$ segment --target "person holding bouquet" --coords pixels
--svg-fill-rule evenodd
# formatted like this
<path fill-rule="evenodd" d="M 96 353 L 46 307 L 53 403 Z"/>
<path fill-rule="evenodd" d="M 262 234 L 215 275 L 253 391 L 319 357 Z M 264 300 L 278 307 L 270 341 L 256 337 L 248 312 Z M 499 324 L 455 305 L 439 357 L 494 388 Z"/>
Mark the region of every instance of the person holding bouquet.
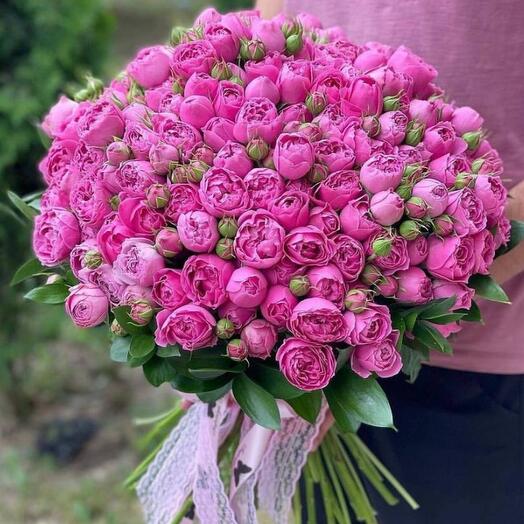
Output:
<path fill-rule="evenodd" d="M 435 354 L 414 385 L 400 377 L 382 382 L 395 412 L 398 432 L 366 428 L 363 437 L 410 490 L 422 507 L 415 513 L 405 506 L 388 507 L 376 501 L 380 523 L 420 523 L 431 524 L 473 522 L 486 524 L 524 522 L 524 324 L 522 314 L 524 303 L 524 244 L 497 259 L 491 269 L 491 275 L 504 286 L 513 306 L 481 302 L 484 325 L 470 323 L 453 336 L 454 355 Z M 511 195 L 507 211 L 509 219 L 524 220 L 524 173 L 521 160 L 524 149 L 524 124 L 522 108 L 522 86 L 524 72 L 520 66 L 524 49 L 524 5 L 514 0 L 493 1 L 487 0 L 468 1 L 448 0 L 443 2 L 380 0 L 279 0 L 259 0 L 257 6 L 266 18 L 282 12 L 294 16 L 302 12 L 314 13 L 325 27 L 340 25 L 351 41 L 361 45 L 378 40 L 392 46 L 405 45 L 437 68 L 441 87 L 460 96 L 455 102 L 473 107 L 485 116 L 484 128 L 490 130 L 489 140 L 500 153 L 504 166 L 505 179 Z M 304 24 L 316 24 L 315 18 L 304 14 Z M 373 68 L 371 62 L 361 67 Z"/>

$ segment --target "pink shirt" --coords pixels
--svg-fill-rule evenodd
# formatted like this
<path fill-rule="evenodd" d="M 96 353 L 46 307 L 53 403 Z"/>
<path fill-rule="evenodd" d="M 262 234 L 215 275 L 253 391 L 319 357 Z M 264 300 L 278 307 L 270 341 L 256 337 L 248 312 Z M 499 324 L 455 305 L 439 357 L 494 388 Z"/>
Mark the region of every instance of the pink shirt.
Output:
<path fill-rule="evenodd" d="M 510 187 L 524 179 L 524 2 L 520 0 L 324 0 L 287 0 L 286 11 L 292 15 L 302 11 L 312 13 L 321 19 L 325 27 L 339 25 L 345 30 L 350 40 L 359 43 L 375 40 L 394 46 L 405 44 L 439 70 L 438 82 L 458 104 L 473 106 L 485 119 L 485 129 L 490 132 L 489 140 L 498 150 L 504 162 L 506 183 Z M 431 363 L 444 367 L 472 371 L 509 374 L 524 373 L 524 273 L 506 283 L 505 288 L 513 303 L 511 306 L 488 303 L 481 304 L 485 325 L 469 324 L 451 341 L 456 352 L 452 357 L 436 354 Z"/>

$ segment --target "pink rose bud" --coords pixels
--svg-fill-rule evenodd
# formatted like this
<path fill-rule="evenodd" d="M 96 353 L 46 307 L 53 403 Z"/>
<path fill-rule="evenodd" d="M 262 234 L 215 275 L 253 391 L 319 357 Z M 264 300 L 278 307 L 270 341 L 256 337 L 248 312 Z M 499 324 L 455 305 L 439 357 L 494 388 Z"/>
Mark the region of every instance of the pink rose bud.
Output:
<path fill-rule="evenodd" d="M 230 320 L 224 318 L 217 321 L 216 325 L 215 330 L 217 337 L 221 339 L 228 339 L 233 336 L 235 332 L 235 328 L 233 324 Z"/>
<path fill-rule="evenodd" d="M 78 132 L 79 136 L 87 145 L 91 146 L 104 147 L 113 141 L 115 137 L 121 138 L 125 129 L 125 125 L 120 110 L 111 103 L 103 99 L 101 99 L 89 107 L 80 119 L 78 123 Z"/>
<path fill-rule="evenodd" d="M 164 208 L 168 204 L 170 197 L 170 192 L 167 186 L 163 184 L 153 184 L 147 189 L 146 194 L 146 198 L 149 206 L 156 209 Z"/>
<path fill-rule="evenodd" d="M 290 337 L 285 340 L 279 348 L 276 355 L 276 359 L 279 364 L 280 370 L 289 382 L 296 387 L 304 391 L 312 391 L 326 387 L 335 374 L 336 364 L 336 360 L 332 348 L 328 345 L 315 344 L 296 338 Z"/>
<path fill-rule="evenodd" d="M 120 165 L 120 163 L 127 161 L 131 155 L 131 150 L 125 142 L 119 140 L 113 142 L 109 144 L 106 150 L 106 154 L 109 164 L 116 166 Z"/>
<path fill-rule="evenodd" d="M 268 286 L 267 279 L 260 270 L 248 267 L 241 267 L 234 271 L 230 279 L 226 288 L 230 301 L 241 307 L 248 308 L 259 306 L 263 301 L 266 295 Z"/>
<path fill-rule="evenodd" d="M 279 136 L 276 143 L 273 158 L 276 168 L 280 175 L 289 180 L 296 180 L 306 175 L 311 168 L 314 162 L 315 156 L 313 147 L 307 137 L 300 133 L 293 134 L 291 133 L 284 133 Z"/>
<path fill-rule="evenodd" d="M 178 184 L 184 184 L 188 182 L 191 174 L 190 169 L 188 165 L 176 165 L 171 172 L 171 179 L 173 183 Z"/>
<path fill-rule="evenodd" d="M 412 185 L 410 184 L 401 183 L 396 189 L 395 192 L 405 201 L 409 200 L 411 198 L 412 194 Z"/>
<path fill-rule="evenodd" d="M 369 115 L 371 116 L 364 117 L 362 123 L 362 129 L 366 132 L 369 137 L 374 138 L 380 134 L 381 130 L 381 124 L 380 119 L 373 115 Z"/>
<path fill-rule="evenodd" d="M 258 61 L 264 58 L 266 53 L 266 49 L 263 42 L 259 40 L 242 40 L 240 50 L 240 55 L 243 60 L 251 60 Z"/>
<path fill-rule="evenodd" d="M 307 273 L 311 286 L 309 297 L 318 297 L 326 299 L 340 307 L 342 307 L 346 290 L 343 275 L 336 265 L 332 264 L 324 266 L 312 268 Z"/>
<path fill-rule="evenodd" d="M 172 165 L 179 161 L 180 157 L 178 148 L 163 142 L 158 142 L 152 146 L 149 152 L 149 160 L 154 170 L 157 174 L 164 175 L 168 173 Z"/>
<path fill-rule="evenodd" d="M 211 102 L 208 98 L 200 95 L 194 95 L 188 97 L 183 100 L 180 106 L 180 118 L 182 121 L 192 125 L 197 128 L 201 128 L 205 126 L 209 120 L 215 116 L 215 111 Z"/>
<path fill-rule="evenodd" d="M 466 187 L 470 186 L 475 179 L 476 178 L 473 174 L 465 172 L 461 172 L 456 175 L 456 177 L 452 187 L 455 189 L 462 189 Z"/>
<path fill-rule="evenodd" d="M 371 264 L 367 264 L 364 268 L 362 272 L 361 277 L 362 282 L 368 285 L 372 285 L 381 279 L 382 275 L 381 271 L 375 265 Z"/>
<path fill-rule="evenodd" d="M 395 146 L 400 145 L 404 140 L 407 131 L 408 119 L 405 114 L 400 111 L 390 111 L 382 114 L 379 118 L 380 130 L 376 137 L 380 140 L 385 141 Z"/>
<path fill-rule="evenodd" d="M 83 266 L 87 268 L 92 270 L 96 269 L 101 266 L 104 261 L 102 256 L 100 252 L 95 249 L 91 249 L 86 252 L 83 258 Z"/>
<path fill-rule="evenodd" d="M 391 275 L 384 275 L 378 282 L 376 286 L 377 290 L 379 294 L 385 297 L 393 297 L 396 295 L 399 285 L 397 280 L 395 276 Z"/>
<path fill-rule="evenodd" d="M 303 45 L 303 38 L 301 34 L 292 34 L 286 38 L 286 50 L 287 54 L 292 55 L 296 54 L 302 49 Z"/>
<path fill-rule="evenodd" d="M 484 123 L 484 119 L 473 109 L 467 106 L 459 107 L 454 110 L 452 115 L 451 122 L 456 131 L 460 135 L 464 135 L 465 133 L 479 131 Z"/>
<path fill-rule="evenodd" d="M 263 42 L 264 47 L 267 52 L 275 52 L 282 53 L 285 49 L 286 41 L 280 24 L 275 20 L 269 20 L 257 19 L 254 20 L 251 28 L 252 32 L 252 38 L 261 42 Z"/>
<path fill-rule="evenodd" d="M 412 220 L 405 220 L 400 224 L 399 229 L 399 234 L 407 240 L 415 240 L 421 233 L 420 227 L 416 221 Z"/>
<path fill-rule="evenodd" d="M 216 218 L 204 211 L 191 211 L 186 213 L 182 213 L 178 219 L 177 223 L 179 236 L 182 243 L 189 250 L 199 253 L 210 253 L 215 247 L 219 239 L 219 235 L 218 231 Z"/>
<path fill-rule="evenodd" d="M 234 339 L 229 341 L 226 347 L 227 354 L 229 358 L 233 360 L 240 361 L 245 360 L 248 356 L 248 349 L 246 344 L 240 339 Z"/>
<path fill-rule="evenodd" d="M 373 195 L 370 202 L 370 210 L 375 220 L 380 224 L 384 226 L 390 226 L 399 221 L 402 217 L 404 213 L 404 201 L 398 194 L 390 189 L 388 190 L 379 192 Z"/>
<path fill-rule="evenodd" d="M 245 99 L 263 97 L 271 100 L 274 104 L 278 104 L 280 100 L 280 93 L 276 85 L 268 78 L 264 76 L 259 76 L 250 82 L 245 89 Z"/>
<path fill-rule="evenodd" d="M 255 137 L 250 140 L 246 146 L 246 150 L 248 155 L 252 160 L 257 161 L 261 161 L 266 158 L 269 153 L 270 149 L 267 143 L 259 137 Z"/>
<path fill-rule="evenodd" d="M 307 97 L 305 102 L 308 109 L 311 113 L 315 116 L 321 113 L 325 108 L 327 104 L 327 100 L 325 95 L 321 92 L 311 92 Z"/>
<path fill-rule="evenodd" d="M 304 275 L 303 276 L 299 275 L 292 278 L 289 283 L 289 288 L 293 295 L 297 297 L 302 297 L 308 294 L 311 288 L 311 284 L 308 277 Z"/>
<path fill-rule="evenodd" d="M 427 178 L 416 183 L 413 187 L 413 196 L 422 198 L 426 203 L 428 207 L 428 216 L 432 218 L 442 214 L 445 210 L 448 204 L 448 191 L 445 185 L 438 181 Z"/>
<path fill-rule="evenodd" d="M 265 359 L 269 357 L 277 341 L 277 330 L 272 324 L 265 320 L 257 319 L 249 323 L 241 332 L 241 339 L 246 345 L 248 349 L 248 353 L 250 357 Z"/>
<path fill-rule="evenodd" d="M 397 300 L 404 303 L 413 304 L 423 304 L 428 302 L 433 299 L 433 294 L 432 283 L 430 279 L 423 270 L 417 267 L 411 267 L 408 269 L 403 271 L 399 271 L 396 275 L 398 279 L 398 290 L 396 294 Z"/>
<path fill-rule="evenodd" d="M 165 258 L 173 258 L 182 252 L 184 247 L 180 239 L 180 237 L 176 229 L 168 227 L 160 230 L 157 234 L 155 241 L 155 246 L 158 252 Z"/>
<path fill-rule="evenodd" d="M 373 156 L 363 164 L 360 173 L 360 180 L 362 184 L 369 192 L 374 193 L 390 189 L 394 190 L 400 183 L 402 179 L 404 168 L 404 163 L 398 156 L 379 154 Z"/>
<path fill-rule="evenodd" d="M 418 197 L 411 197 L 406 203 L 405 207 L 406 209 L 406 214 L 410 217 L 416 219 L 420 219 L 425 217 L 428 209 L 426 202 L 422 198 Z"/>
<path fill-rule="evenodd" d="M 154 46 L 141 49 L 133 61 L 128 64 L 127 73 L 142 87 L 148 89 L 152 88 L 161 84 L 168 79 L 171 69 L 170 63 L 171 55 L 168 46 Z"/>
<path fill-rule="evenodd" d="M 68 298 L 66 299 L 65 306 L 66 311 L 72 320 L 78 327 L 85 328 L 97 326 L 103 322 L 107 316 L 109 307 L 109 301 L 105 293 L 99 287 L 88 284 L 79 284 L 70 288 Z"/>
<path fill-rule="evenodd" d="M 194 183 L 199 183 L 209 168 L 209 166 L 202 161 L 192 159 L 189 164 L 188 175 L 187 177 L 189 182 Z"/>
<path fill-rule="evenodd" d="M 369 294 L 367 290 L 362 289 L 358 288 L 355 288 L 350 290 L 346 293 L 344 301 L 344 305 L 346 309 L 355 313 L 361 313 L 367 308 L 369 300 Z"/>
<path fill-rule="evenodd" d="M 217 243 L 215 249 L 216 254 L 221 258 L 225 260 L 231 260 L 235 258 L 234 247 L 234 241 L 229 238 L 221 238 Z"/>
<path fill-rule="evenodd" d="M 208 146 L 204 144 L 195 147 L 192 151 L 192 160 L 198 161 L 202 162 L 208 166 L 213 165 L 215 154 L 212 149 Z"/>
<path fill-rule="evenodd" d="M 132 302 L 129 314 L 130 318 L 138 325 L 146 325 L 150 322 L 153 317 L 154 311 L 149 302 L 145 300 L 141 300 Z"/>
<path fill-rule="evenodd" d="M 427 168 L 419 164 L 409 164 L 405 166 L 403 174 L 403 183 L 414 184 L 424 179 L 427 175 Z"/>

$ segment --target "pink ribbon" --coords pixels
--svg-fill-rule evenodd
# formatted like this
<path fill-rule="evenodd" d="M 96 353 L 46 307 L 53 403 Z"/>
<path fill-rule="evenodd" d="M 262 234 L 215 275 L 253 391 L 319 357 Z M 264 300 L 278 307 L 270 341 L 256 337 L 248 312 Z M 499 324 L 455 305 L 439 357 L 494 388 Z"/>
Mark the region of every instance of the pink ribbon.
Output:
<path fill-rule="evenodd" d="M 195 515 L 202 524 L 258 524 L 257 516 L 275 524 L 288 523 L 291 509 L 291 500 L 308 453 L 312 450 L 327 409 L 323 407 L 316 424 L 312 425 L 300 418 L 284 402 L 278 402 L 282 421 L 281 431 L 274 431 L 255 424 L 240 412 L 238 405 L 229 396 L 209 405 L 196 401 L 169 436 L 137 486 L 137 493 L 143 508 L 147 524 L 170 524 L 192 492 Z M 233 460 L 229 497 L 220 476 L 217 461 L 218 448 L 233 429 L 238 416 L 242 416 L 241 438 Z M 257 508 L 255 504 L 255 489 L 257 493 Z"/>

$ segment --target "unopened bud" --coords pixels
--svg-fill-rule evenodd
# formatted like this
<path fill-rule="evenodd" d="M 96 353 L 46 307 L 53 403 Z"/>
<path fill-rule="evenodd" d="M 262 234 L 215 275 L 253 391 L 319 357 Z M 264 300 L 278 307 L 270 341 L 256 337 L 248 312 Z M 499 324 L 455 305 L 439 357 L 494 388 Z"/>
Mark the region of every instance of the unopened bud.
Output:
<path fill-rule="evenodd" d="M 300 297 L 305 296 L 309 291 L 311 287 L 310 281 L 307 276 L 295 276 L 290 280 L 289 287 L 290 290 L 295 296 Z"/>
<path fill-rule="evenodd" d="M 398 290 L 398 281 L 394 276 L 390 275 L 383 275 L 381 279 L 376 282 L 376 287 L 379 294 L 385 297 L 394 297 Z"/>
<path fill-rule="evenodd" d="M 266 50 L 264 45 L 262 41 L 258 40 L 242 40 L 240 50 L 240 55 L 243 60 L 256 60 L 254 61 L 262 60 L 266 54 Z"/>
<path fill-rule="evenodd" d="M 176 94 L 183 95 L 184 91 L 184 83 L 182 79 L 178 78 L 177 78 L 173 81 L 172 86 L 172 91 L 176 96 Z"/>
<path fill-rule="evenodd" d="M 177 231 L 175 228 L 167 227 L 162 229 L 157 233 L 155 241 L 155 247 L 159 254 L 166 258 L 173 258 L 182 252 L 184 248 Z"/>
<path fill-rule="evenodd" d="M 145 300 L 139 300 L 132 303 L 129 312 L 129 316 L 135 323 L 140 325 L 144 325 L 148 324 L 153 317 L 154 311 L 149 302 Z"/>
<path fill-rule="evenodd" d="M 282 26 L 282 31 L 285 37 L 287 38 L 295 34 L 301 34 L 302 32 L 302 28 L 300 24 L 294 21 L 286 21 Z"/>
<path fill-rule="evenodd" d="M 187 172 L 187 178 L 189 182 L 195 183 L 199 183 L 202 179 L 204 175 L 209 169 L 209 165 L 199 160 L 191 160 Z"/>
<path fill-rule="evenodd" d="M 401 96 L 402 95 L 398 94 L 397 95 L 384 97 L 383 102 L 383 110 L 384 112 L 395 111 L 399 109 L 400 107 L 400 100 Z"/>
<path fill-rule="evenodd" d="M 228 80 L 231 76 L 231 71 L 228 65 L 225 61 L 218 61 L 213 67 L 211 71 L 211 76 L 218 80 Z"/>
<path fill-rule="evenodd" d="M 232 239 L 228 238 L 221 238 L 217 243 L 215 249 L 216 254 L 221 258 L 225 260 L 230 260 L 234 258 L 234 244 Z"/>
<path fill-rule="evenodd" d="M 376 136 L 380 133 L 381 129 L 381 125 L 379 119 L 375 116 L 371 115 L 363 118 L 362 124 L 362 128 L 367 132 L 368 136 L 372 138 Z"/>
<path fill-rule="evenodd" d="M 478 158 L 474 160 L 471 165 L 471 169 L 474 174 L 478 174 L 480 170 L 485 162 L 485 159 L 481 158 Z"/>
<path fill-rule="evenodd" d="M 413 186 L 410 184 L 405 183 L 407 184 L 402 184 L 397 187 L 395 191 L 403 200 L 408 200 L 411 198 L 412 194 Z"/>
<path fill-rule="evenodd" d="M 387 256 L 391 253 L 392 245 L 392 239 L 387 237 L 379 237 L 372 242 L 372 249 L 373 253 L 377 256 Z"/>
<path fill-rule="evenodd" d="M 407 240 L 413 240 L 417 238 L 421 233 L 419 225 L 413 220 L 406 220 L 400 224 L 399 229 L 399 234 Z"/>
<path fill-rule="evenodd" d="M 426 215 L 428 210 L 428 206 L 425 200 L 420 197 L 415 196 L 408 199 L 405 205 L 406 214 L 410 217 L 418 219 L 422 218 Z"/>
<path fill-rule="evenodd" d="M 364 284 L 371 285 L 376 283 L 382 276 L 381 272 L 377 267 L 372 264 L 367 264 L 364 268 L 361 274 L 361 279 Z"/>
<path fill-rule="evenodd" d="M 415 146 L 419 144 L 424 134 L 425 128 L 424 124 L 417 121 L 413 120 L 408 123 L 405 139 L 405 143 L 411 146 Z"/>
<path fill-rule="evenodd" d="M 153 184 L 147 189 L 146 194 L 146 199 L 150 207 L 154 209 L 159 209 L 163 208 L 168 204 L 170 197 L 170 192 L 167 186 L 163 184 Z"/>
<path fill-rule="evenodd" d="M 480 143 L 482 136 L 482 131 L 477 131 L 473 132 L 469 132 L 465 133 L 462 137 L 468 145 L 468 150 L 473 151 L 477 149 Z"/>
<path fill-rule="evenodd" d="M 260 161 L 267 157 L 270 149 L 268 144 L 264 140 L 259 137 L 255 137 L 249 141 L 246 147 L 246 150 L 250 158 L 255 161 Z"/>
<path fill-rule="evenodd" d="M 218 224 L 218 230 L 221 235 L 226 238 L 234 238 L 238 230 L 238 224 L 235 218 L 231 217 L 223 217 Z"/>
<path fill-rule="evenodd" d="M 234 75 L 230 77 L 229 81 L 233 83 L 237 84 L 241 86 L 244 86 L 245 84 L 244 80 L 238 76 Z"/>
<path fill-rule="evenodd" d="M 106 156 L 109 164 L 116 166 L 125 161 L 129 159 L 131 155 L 131 151 L 127 144 L 121 140 L 116 140 L 108 145 L 106 152 Z"/>
<path fill-rule="evenodd" d="M 53 275 L 49 275 L 45 283 L 47 285 L 60 283 L 64 282 L 64 278 L 61 275 L 57 274 L 51 274 Z"/>
<path fill-rule="evenodd" d="M 100 252 L 94 250 L 90 250 L 85 253 L 83 260 L 83 263 L 85 267 L 92 270 L 96 269 L 101 266 L 103 262 L 103 258 Z"/>
<path fill-rule="evenodd" d="M 436 235 L 443 237 L 449 236 L 453 232 L 454 228 L 453 222 L 452 218 L 448 215 L 441 215 L 433 219 L 433 229 Z"/>
<path fill-rule="evenodd" d="M 179 26 L 177 26 L 172 29 L 170 37 L 170 42 L 171 46 L 176 46 L 181 43 L 186 42 L 188 38 L 187 35 L 187 29 L 183 27 Z"/>
<path fill-rule="evenodd" d="M 228 339 L 232 337 L 235 333 L 235 329 L 233 324 L 229 319 L 223 318 L 218 320 L 215 330 L 217 337 L 221 339 Z"/>
<path fill-rule="evenodd" d="M 113 195 L 109 200 L 110 207 L 115 211 L 117 210 L 120 204 L 120 197 L 117 195 Z"/>
<path fill-rule="evenodd" d="M 368 304 L 369 298 L 368 292 L 365 290 L 356 288 L 348 291 L 345 296 L 344 305 L 346 309 L 355 313 L 362 313 L 366 309 Z"/>
<path fill-rule="evenodd" d="M 461 172 L 457 174 L 454 184 L 454 188 L 457 189 L 462 189 L 469 186 L 474 179 L 475 178 L 473 174 L 464 172 Z"/>
<path fill-rule="evenodd" d="M 110 329 L 110 330 L 114 335 L 122 337 L 126 335 L 127 335 L 127 333 L 124 329 L 115 318 L 111 324 Z"/>
<path fill-rule="evenodd" d="M 262 162 L 263 167 L 270 169 L 275 170 L 275 165 L 273 157 L 273 151 L 271 148 L 270 151 L 268 155 L 266 156 Z"/>
<path fill-rule="evenodd" d="M 427 173 L 427 168 L 426 168 L 420 164 L 410 164 L 405 167 L 403 174 L 403 183 L 409 183 L 414 184 L 419 181 L 426 177 Z"/>
<path fill-rule="evenodd" d="M 315 163 L 310 170 L 307 175 L 308 180 L 312 184 L 317 184 L 321 182 L 327 178 L 329 171 L 326 165 L 321 163 Z"/>
<path fill-rule="evenodd" d="M 188 165 L 181 164 L 177 164 L 171 171 L 171 179 L 173 183 L 188 183 L 190 174 L 190 169 Z"/>
<path fill-rule="evenodd" d="M 233 360 L 241 361 L 246 359 L 248 355 L 248 349 L 246 344 L 240 339 L 233 339 L 228 342 L 226 350 L 229 358 Z"/>
<path fill-rule="evenodd" d="M 303 44 L 303 40 L 302 36 L 299 32 L 298 34 L 293 34 L 286 38 L 286 52 L 291 55 L 295 54 L 302 49 Z"/>
<path fill-rule="evenodd" d="M 311 113 L 315 116 L 321 113 L 325 108 L 327 104 L 327 98 L 323 93 L 319 92 L 310 92 L 306 98 L 306 106 Z"/>
<path fill-rule="evenodd" d="M 193 150 L 192 155 L 192 159 L 201 161 L 209 166 L 213 165 L 215 154 L 213 150 L 208 146 L 204 144 L 198 146 Z"/>

